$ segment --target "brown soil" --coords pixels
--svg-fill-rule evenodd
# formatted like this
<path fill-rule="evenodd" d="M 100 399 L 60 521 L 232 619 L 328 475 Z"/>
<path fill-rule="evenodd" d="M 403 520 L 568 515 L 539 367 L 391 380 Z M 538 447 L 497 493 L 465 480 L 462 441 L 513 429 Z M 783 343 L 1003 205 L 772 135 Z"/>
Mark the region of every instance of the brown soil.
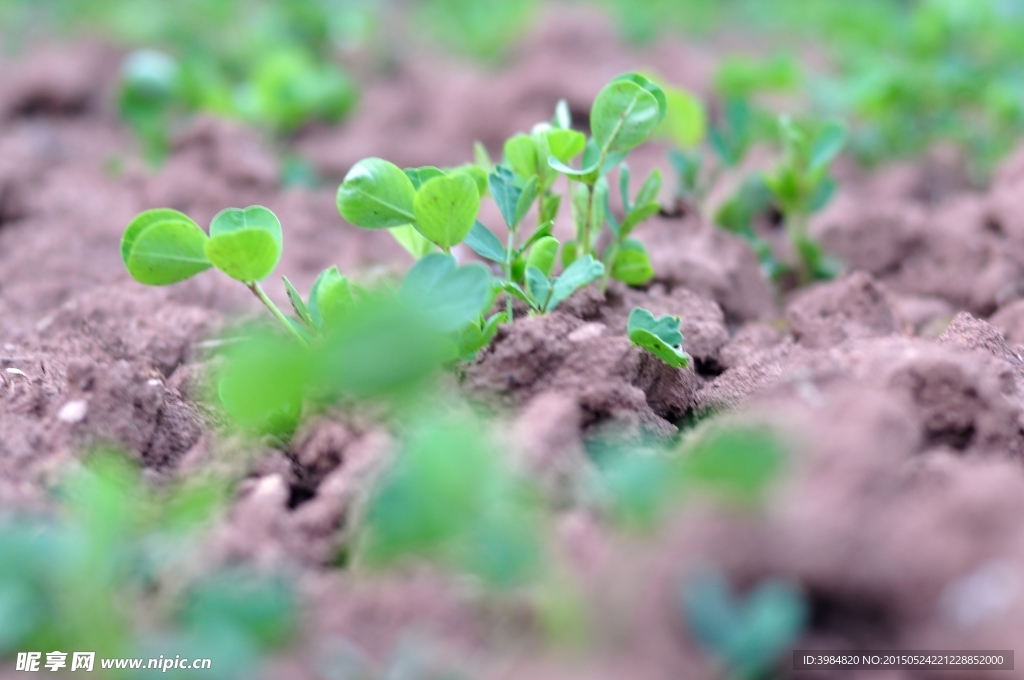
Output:
<path fill-rule="evenodd" d="M 142 168 L 108 104 L 119 56 L 105 47 L 45 47 L 0 66 L 0 367 L 9 370 L 0 384 L 0 509 L 43 508 L 64 464 L 96 444 L 111 442 L 130 451 L 155 479 L 190 474 L 206 465 L 229 466 L 247 475 L 228 516 L 209 539 L 208 559 L 293 568 L 305 602 L 302 649 L 273 661 L 270 677 L 318 677 L 317 664 L 360 648 L 378 666 L 410 635 L 428 659 L 455 664 L 475 677 L 715 677 L 713 662 L 692 642 L 674 604 L 678 580 L 712 560 L 740 585 L 777 575 L 801 583 L 811 599 L 813 620 L 803 644 L 836 648 L 1011 649 L 1024 631 L 1024 397 L 1024 160 L 1024 151 L 1010 157 L 987 192 L 969 192 L 946 155 L 865 174 L 851 169 L 834 203 L 814 221 L 814 234 L 852 270 L 846 277 L 777 299 L 745 243 L 695 219 L 656 217 L 636 231 L 652 252 L 657 279 L 643 291 L 612 285 L 606 294 L 584 290 L 548 317 L 519 319 L 459 375 L 463 392 L 503 410 L 524 467 L 537 477 L 556 511 L 556 548 L 568 576 L 566 590 L 593 622 L 585 649 L 547 647 L 535 603 L 516 595 L 495 597 L 426 567 L 382 575 L 359 574 L 329 566 L 358 514 L 370 480 L 391 451 L 391 437 L 369 417 L 330 413 L 304 425 L 285 450 L 219 437 L 216 414 L 203 406 L 202 375 L 210 339 L 234 317 L 258 313 L 257 305 L 239 285 L 208 274 L 172 289 L 146 289 L 130 280 L 119 259 L 120 231 L 138 210 L 161 205 L 181 209 L 203 224 L 224 207 L 264 203 L 282 217 L 287 241 L 279 271 L 303 289 L 330 263 L 356 275 L 403 270 L 411 262 L 386 235 L 345 226 L 334 208 L 334 188 L 280 190 L 276 157 L 258 135 L 234 123 L 200 117 L 180 136 L 166 165 L 154 173 Z M 364 155 L 382 156 L 404 166 L 464 163 L 476 138 L 497 152 L 502 139 L 547 117 L 561 96 L 581 115 L 606 79 L 632 67 L 654 68 L 670 81 L 706 93 L 715 61 L 713 47 L 667 40 L 643 52 L 623 48 L 603 21 L 585 13 L 553 15 L 504 68 L 492 71 L 417 53 L 371 79 L 356 117 L 338 128 L 307 128 L 293 143 L 331 181 Z M 697 501 L 644 540 L 618 533 L 580 501 L 591 467 L 583 439 L 608 427 L 673 434 L 685 419 L 728 408 L 739 418 L 770 421 L 789 435 L 795 450 L 789 475 L 762 512 L 737 513 Z M 694 368 L 676 372 L 629 344 L 624 319 L 634 305 L 680 316 Z M 985 604 L 971 600 L 969 588 L 1002 564 L 1019 577 Z M 664 163 L 662 150 L 651 145 L 638 152 L 633 174 Z"/>

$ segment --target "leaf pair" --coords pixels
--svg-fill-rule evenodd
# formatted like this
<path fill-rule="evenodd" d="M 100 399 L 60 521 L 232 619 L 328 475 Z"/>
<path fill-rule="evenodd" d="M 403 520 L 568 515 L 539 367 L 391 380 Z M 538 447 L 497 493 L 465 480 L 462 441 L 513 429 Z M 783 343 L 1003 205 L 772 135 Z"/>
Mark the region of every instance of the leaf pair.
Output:
<path fill-rule="evenodd" d="M 411 225 L 425 238 L 444 250 L 448 250 L 466 237 L 474 225 L 480 204 L 480 189 L 472 176 L 465 172 L 454 172 L 447 174 L 436 168 L 422 168 L 403 171 L 390 162 L 377 158 L 369 158 L 361 161 L 352 167 L 337 191 L 337 206 L 341 215 L 352 224 L 366 229 L 399 228 Z"/>
<path fill-rule="evenodd" d="M 209 238 L 196 223 L 184 214 L 170 209 L 156 209 L 143 212 L 130 223 L 122 237 L 121 254 L 129 273 L 139 282 L 149 285 L 167 285 L 185 280 L 213 266 L 235 279 L 250 284 L 266 278 L 275 268 L 282 252 L 282 232 L 280 222 L 272 212 L 260 206 L 252 206 L 246 209 L 228 208 L 212 219 Z"/>
<path fill-rule="evenodd" d="M 631 311 L 627 326 L 629 339 L 635 344 L 647 350 L 673 368 L 687 368 L 690 357 L 681 350 L 683 336 L 680 330 L 680 317 L 666 315 L 656 319 L 650 311 L 637 307 Z"/>

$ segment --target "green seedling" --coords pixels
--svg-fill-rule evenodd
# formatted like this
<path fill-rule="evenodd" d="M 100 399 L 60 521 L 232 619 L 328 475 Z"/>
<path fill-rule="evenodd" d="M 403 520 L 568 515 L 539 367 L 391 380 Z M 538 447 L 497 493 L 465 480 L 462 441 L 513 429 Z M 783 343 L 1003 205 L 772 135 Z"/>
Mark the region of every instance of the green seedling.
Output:
<path fill-rule="evenodd" d="M 552 277 L 559 242 L 551 236 L 545 236 L 537 241 L 531 248 L 525 264 L 525 288 L 514 282 L 506 282 L 502 285 L 508 294 L 521 300 L 535 313 L 547 313 L 555 310 L 561 302 L 568 298 L 571 294 L 598 279 L 605 273 L 605 266 L 590 255 L 586 255 L 574 261 L 557 277 Z"/>
<path fill-rule="evenodd" d="M 490 585 L 508 587 L 522 583 L 537 574 L 543 550 L 537 538 L 535 497 L 525 483 L 513 475 L 479 423 L 465 418 L 443 418 L 421 423 L 413 428 L 393 466 L 383 476 L 372 495 L 358 557 L 370 565 L 384 565 L 415 557 L 437 560 L 475 574 Z"/>
<path fill-rule="evenodd" d="M 309 334 L 301 325 L 284 315 L 266 294 L 259 282 L 272 273 L 281 255 L 283 238 L 280 222 L 271 211 L 261 206 L 251 206 L 245 209 L 229 208 L 217 214 L 211 223 L 208 236 L 192 219 L 180 212 L 164 208 L 145 211 L 132 220 L 124 232 L 121 245 L 122 259 L 130 274 L 142 284 L 160 286 L 181 282 L 213 267 L 245 285 L 271 312 L 288 332 L 302 343 L 308 343 Z M 311 330 L 319 330 L 309 323 L 315 319 L 323 321 L 318 304 L 322 297 L 329 308 L 343 297 L 348 286 L 347 281 L 336 279 L 325 272 L 318 280 L 317 296 L 297 310 L 302 321 L 309 324 Z M 291 285 L 286 283 L 293 304 L 300 300 Z M 310 304 L 316 311 L 316 317 L 308 308 Z"/>
<path fill-rule="evenodd" d="M 838 261 L 826 255 L 808 233 L 808 222 L 811 215 L 825 206 L 835 191 L 835 184 L 829 175 L 830 166 L 842 150 L 846 137 L 845 128 L 837 123 L 829 123 L 817 128 L 798 124 L 784 115 L 779 122 L 784 152 L 783 158 L 774 170 L 765 176 L 765 183 L 782 212 L 788 237 L 799 262 L 798 269 L 802 282 L 834 278 L 842 268 Z"/>
<path fill-rule="evenodd" d="M 628 335 L 632 343 L 647 350 L 673 368 L 686 368 L 689 364 L 690 358 L 681 348 L 683 336 L 680 330 L 680 317 L 667 315 L 657 318 L 648 310 L 638 307 L 632 310 L 628 319 Z"/>
<path fill-rule="evenodd" d="M 150 488 L 134 465 L 118 454 L 103 452 L 93 454 L 62 483 L 53 516 L 46 519 L 22 517 L 0 522 L 0 540 L 4 547 L 4 559 L 0 561 L 0 659 L 24 651 L 51 651 L 95 650 L 95 672 L 102 675 L 99 658 L 174 654 L 215 658 L 218 672 L 228 675 L 254 670 L 264 651 L 287 640 L 294 629 L 294 601 L 289 589 L 269 578 L 250 576 L 243 581 L 234 576 L 193 577 L 198 540 L 223 510 L 231 494 L 226 480 L 201 476 L 160 489 Z M 166 595 L 184 587 L 188 593 L 183 609 Z"/>
<path fill-rule="evenodd" d="M 767 677 L 786 651 L 799 639 L 809 621 L 809 608 L 805 598 L 798 588 L 786 581 L 769 579 L 762 582 L 744 598 L 736 597 L 726 580 L 718 570 L 709 570 L 686 580 L 680 589 L 679 602 L 691 635 L 724 666 L 728 677 L 742 680 Z"/>
<path fill-rule="evenodd" d="M 495 291 L 489 272 L 479 264 L 457 267 L 453 257 L 434 252 L 412 268 L 398 291 L 387 289 L 363 291 L 349 302 L 338 306 L 321 336 L 303 347 L 283 335 L 265 330 L 250 332 L 223 348 L 225 362 L 216 377 L 217 398 L 236 424 L 246 430 L 289 437 L 304 414 L 334 403 L 375 400 L 390 404 L 413 398 L 421 384 L 428 383 L 439 367 L 469 356 L 490 342 L 504 314 L 484 318 L 485 312 L 493 306 Z"/>
<path fill-rule="evenodd" d="M 575 169 L 554 155 L 548 156 L 548 165 L 572 180 L 571 194 L 577 239 L 565 245 L 564 261 L 594 253 L 597 241 L 609 214 L 607 207 L 609 186 L 607 174 L 622 163 L 628 152 L 651 137 L 668 114 L 668 103 L 664 90 L 649 79 L 635 72 L 616 78 L 597 95 L 591 110 L 590 120 L 592 136 L 584 149 L 580 169 Z M 640 242 L 632 241 L 627 249 L 623 247 L 629 232 L 636 223 L 651 214 L 649 204 L 655 200 L 660 186 L 660 174 L 654 175 L 646 181 L 636 206 L 628 200 L 628 170 L 625 179 L 619 186 L 626 189 L 623 197 L 629 211 L 621 224 L 610 223 L 615 243 L 607 249 L 602 258 L 611 275 L 616 276 L 616 261 L 620 254 L 629 265 L 618 267 L 618 273 L 637 283 L 643 278 L 637 274 L 649 269 L 649 257 Z"/>
<path fill-rule="evenodd" d="M 349 222 L 366 229 L 388 229 L 412 255 L 420 259 L 437 249 L 447 253 L 461 241 L 483 258 L 501 266 L 503 278 L 498 284 L 506 294 L 506 320 L 513 319 L 512 297 L 520 298 L 535 313 L 550 312 L 570 294 L 600 277 L 613 277 L 633 286 L 645 283 L 655 275 L 643 244 L 628 236 L 640 222 L 659 211 L 660 171 L 653 171 L 635 196 L 630 196 L 628 166 L 619 171 L 625 214 L 620 223 L 609 211 L 607 174 L 622 162 L 628 152 L 658 132 L 683 142 L 700 133 L 702 110 L 682 91 L 671 91 L 677 114 L 666 119 L 669 103 L 665 90 L 639 74 L 625 74 L 608 85 L 595 100 L 590 121 L 595 135 L 589 142 L 585 135 L 573 129 L 568 104 L 560 101 L 552 121 L 537 124 L 529 134 L 517 134 L 503 144 L 504 163 L 494 164 L 481 144 L 476 146 L 476 164 L 445 171 L 434 167 L 402 169 L 382 159 L 368 158 L 354 165 L 339 188 L 336 200 L 340 214 Z M 550 234 L 563 197 L 554 191 L 555 181 L 563 174 L 572 179 L 570 192 L 577 224 L 577 237 L 562 247 Z M 481 199 L 489 194 L 497 206 L 509 233 L 505 244 L 477 219 Z M 606 222 L 614 237 L 599 258 L 593 249 Z M 557 251 L 561 248 L 562 275 L 553 277 Z M 576 171 L 567 164 L 582 153 L 584 169 Z M 536 224 L 529 232 L 524 223 L 535 210 Z"/>
<path fill-rule="evenodd" d="M 594 497 L 616 519 L 627 525 L 643 528 L 650 526 L 676 503 L 696 495 L 707 495 L 738 508 L 756 508 L 764 499 L 772 484 L 783 473 L 787 448 L 771 429 L 756 424 L 732 423 L 712 420 L 696 429 L 677 446 L 654 437 L 618 441 L 611 437 L 587 442 L 587 450 L 600 472 L 592 489 Z"/>

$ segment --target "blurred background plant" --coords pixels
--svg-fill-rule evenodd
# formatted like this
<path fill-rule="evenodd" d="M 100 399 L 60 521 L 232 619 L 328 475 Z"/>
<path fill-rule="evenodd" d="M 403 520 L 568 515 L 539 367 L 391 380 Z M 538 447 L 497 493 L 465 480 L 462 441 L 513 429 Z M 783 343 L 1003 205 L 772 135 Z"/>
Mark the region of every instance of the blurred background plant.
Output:
<path fill-rule="evenodd" d="M 0 542 L 5 556 L 0 561 L 0 659 L 24 651 L 94 651 L 99 657 L 156 657 L 160 655 L 217 658 L 218 664 L 202 677 L 234 678 L 253 668 L 265 651 L 288 641 L 296 620 L 291 590 L 280 578 L 240 570 L 228 572 L 197 568 L 201 536 L 220 513 L 229 495 L 225 479 L 202 476 L 158 489 L 143 480 L 136 467 L 120 454 L 103 450 L 89 456 L 82 467 L 71 472 L 60 490 L 53 514 L 39 517 L 9 517 L 0 521 Z"/>
<path fill-rule="evenodd" d="M 611 11 L 623 36 L 634 42 L 652 41 L 665 31 L 682 31 L 698 38 L 730 33 L 754 38 L 768 53 L 739 55 L 724 60 L 715 87 L 724 112 L 734 100 L 756 103 L 773 93 L 791 94 L 798 109 L 786 113 L 852 120 L 850 149 L 861 161 L 872 163 L 919 153 L 938 141 L 952 141 L 967 151 L 975 179 L 982 181 L 1024 128 L 1024 86 L 1020 77 L 1024 54 L 1024 2 L 1020 0 L 863 0 L 859 2 L 779 0 L 593 0 Z M 343 53 L 371 45 L 394 46 L 393 25 L 404 25 L 456 53 L 491 62 L 499 61 L 539 14 L 543 0 L 287 0 L 186 0 L 171 4 L 156 0 L 107 0 L 85 3 L 68 0 L 0 0 L 0 17 L 8 50 L 52 30 L 98 33 L 128 48 L 151 50 L 128 57 L 119 105 L 127 121 L 140 135 L 150 156 L 157 159 L 165 148 L 168 118 L 198 110 L 236 116 L 285 136 L 311 119 L 337 123 L 357 101 L 357 85 L 340 65 Z"/>

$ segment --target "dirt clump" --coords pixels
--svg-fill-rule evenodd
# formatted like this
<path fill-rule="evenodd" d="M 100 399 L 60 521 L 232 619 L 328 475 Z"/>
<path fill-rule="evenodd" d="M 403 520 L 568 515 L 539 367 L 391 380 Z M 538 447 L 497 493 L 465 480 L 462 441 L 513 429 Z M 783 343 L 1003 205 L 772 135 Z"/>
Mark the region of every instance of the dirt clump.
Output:
<path fill-rule="evenodd" d="M 906 329 L 893 302 L 881 286 L 867 272 L 857 272 L 848 277 L 832 282 L 811 287 L 797 295 L 787 308 L 786 319 L 797 342 L 808 348 L 823 348 L 836 345 L 848 339 L 875 337 L 905 333 Z"/>

